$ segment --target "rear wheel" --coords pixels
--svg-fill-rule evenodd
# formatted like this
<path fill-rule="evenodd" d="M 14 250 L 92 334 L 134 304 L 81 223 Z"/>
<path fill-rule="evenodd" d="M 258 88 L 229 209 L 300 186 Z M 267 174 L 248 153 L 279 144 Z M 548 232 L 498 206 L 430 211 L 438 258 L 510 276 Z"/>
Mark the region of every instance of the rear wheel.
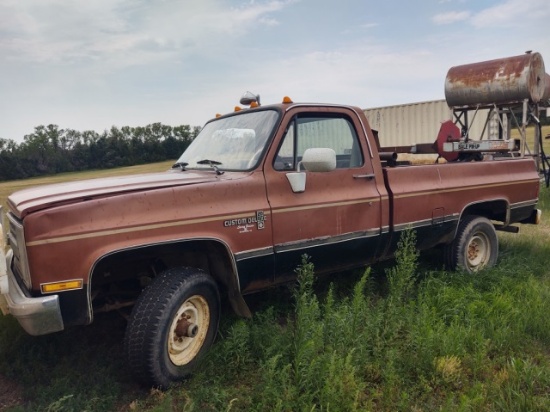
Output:
<path fill-rule="evenodd" d="M 172 383 L 189 375 L 202 355 L 207 351 L 213 342 L 217 331 L 220 313 L 220 302 L 218 289 L 214 280 L 205 272 L 192 268 L 176 268 L 168 270 L 155 279 L 150 286 L 145 289 L 134 306 L 125 336 L 125 350 L 129 365 L 138 379 L 144 383 L 165 388 Z"/>
<path fill-rule="evenodd" d="M 495 266 L 498 256 L 498 238 L 494 226 L 487 218 L 476 216 L 466 216 L 459 224 L 456 236 L 452 243 L 446 246 L 445 255 L 447 268 L 451 270 L 462 269 L 470 273 L 476 272 L 484 268 Z"/>

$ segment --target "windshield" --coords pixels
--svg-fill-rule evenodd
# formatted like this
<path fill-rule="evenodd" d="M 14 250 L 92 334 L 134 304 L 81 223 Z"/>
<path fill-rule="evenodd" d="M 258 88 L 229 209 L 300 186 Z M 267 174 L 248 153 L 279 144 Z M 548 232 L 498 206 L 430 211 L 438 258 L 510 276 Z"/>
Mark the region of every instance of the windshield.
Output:
<path fill-rule="evenodd" d="M 210 169 L 214 164 L 218 170 L 248 170 L 254 168 L 259 161 L 266 143 L 272 132 L 278 117 L 278 112 L 274 110 L 264 110 L 239 114 L 209 122 L 205 126 L 178 160 L 176 165 L 184 165 L 186 169 Z"/>

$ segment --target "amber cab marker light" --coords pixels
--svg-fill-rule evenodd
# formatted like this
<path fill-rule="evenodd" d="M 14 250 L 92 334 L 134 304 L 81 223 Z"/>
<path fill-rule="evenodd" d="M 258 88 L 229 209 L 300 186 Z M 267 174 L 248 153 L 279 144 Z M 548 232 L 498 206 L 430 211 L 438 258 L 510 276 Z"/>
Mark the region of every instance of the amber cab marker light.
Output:
<path fill-rule="evenodd" d="M 234 111 L 237 112 L 242 110 L 241 107 L 237 106 L 235 106 Z"/>
<path fill-rule="evenodd" d="M 290 97 L 286 96 L 284 96 L 283 99 L 282 103 L 284 104 L 288 104 L 293 103 L 292 99 Z"/>
<path fill-rule="evenodd" d="M 215 118 L 218 118 L 222 116 L 220 113 L 217 113 L 215 116 Z"/>
<path fill-rule="evenodd" d="M 71 280 L 59 282 L 50 283 L 41 285 L 41 289 L 42 293 L 51 293 L 70 290 L 82 289 L 83 282 L 80 278 L 76 280 Z"/>
<path fill-rule="evenodd" d="M 259 104 L 255 101 L 254 101 L 250 103 L 250 108 L 255 108 L 259 106 Z"/>

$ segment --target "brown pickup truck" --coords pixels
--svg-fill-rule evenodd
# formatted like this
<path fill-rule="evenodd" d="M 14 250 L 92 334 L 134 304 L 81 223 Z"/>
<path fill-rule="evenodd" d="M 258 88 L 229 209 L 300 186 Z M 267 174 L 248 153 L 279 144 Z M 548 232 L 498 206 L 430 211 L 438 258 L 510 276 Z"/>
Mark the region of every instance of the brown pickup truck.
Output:
<path fill-rule="evenodd" d="M 309 255 L 318 272 L 342 271 L 393 257 L 400 234 L 409 227 L 416 230 L 419 250 L 441 245 L 449 268 L 474 272 L 497 262 L 498 242 L 495 229 L 514 231 L 513 223 L 536 223 L 540 214 L 536 207 L 539 190 L 539 177 L 532 159 L 519 156 L 485 156 L 484 160 L 411 165 L 395 161 L 394 154 L 385 154 L 360 108 L 340 105 L 294 103 L 288 97 L 280 104 L 262 106 L 251 100 L 250 107 L 210 120 L 171 170 L 162 173 L 102 179 L 38 187 L 11 194 L 8 201 L 9 241 L 4 268 L 0 261 L 0 288 L 4 313 L 11 313 L 29 334 L 41 335 L 92 322 L 95 313 L 133 305 L 125 337 L 125 349 L 130 367 L 142 382 L 163 387 L 187 375 L 216 337 L 221 308 L 220 299 L 224 295 L 237 315 L 251 316 L 244 295 L 291 280 L 303 254 Z"/>

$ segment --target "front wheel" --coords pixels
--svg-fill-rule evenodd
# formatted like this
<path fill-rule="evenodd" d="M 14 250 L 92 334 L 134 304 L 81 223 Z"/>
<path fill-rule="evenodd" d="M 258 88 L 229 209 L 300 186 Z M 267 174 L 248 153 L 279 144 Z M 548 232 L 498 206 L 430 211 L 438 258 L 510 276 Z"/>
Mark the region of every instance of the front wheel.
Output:
<path fill-rule="evenodd" d="M 172 383 L 189 375 L 193 370 L 198 360 L 210 347 L 216 335 L 220 316 L 220 302 L 218 288 L 213 278 L 201 270 L 190 268 L 175 268 L 165 271 L 145 289 L 134 306 L 126 332 L 124 346 L 129 365 L 137 378 L 146 384 L 166 388 Z"/>
<path fill-rule="evenodd" d="M 470 273 L 478 272 L 480 269 L 491 267 L 495 265 L 498 257 L 498 238 L 494 226 L 487 218 L 476 216 L 467 216 L 460 221 L 457 234 L 453 242 L 446 246 L 445 255 L 447 268 L 451 270 L 462 269 Z"/>

